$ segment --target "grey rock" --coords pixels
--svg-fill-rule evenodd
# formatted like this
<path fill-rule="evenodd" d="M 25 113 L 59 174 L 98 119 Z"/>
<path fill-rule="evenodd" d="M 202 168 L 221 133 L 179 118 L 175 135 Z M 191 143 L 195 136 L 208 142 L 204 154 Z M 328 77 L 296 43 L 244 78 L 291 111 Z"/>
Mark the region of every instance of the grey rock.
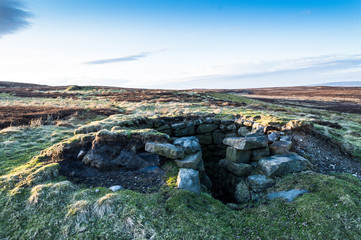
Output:
<path fill-rule="evenodd" d="M 251 133 L 265 134 L 264 133 L 264 128 L 265 130 L 264 126 L 263 126 L 258 123 L 254 123 L 252 126 L 252 130 Z"/>
<path fill-rule="evenodd" d="M 170 126 L 166 124 L 165 124 L 157 128 L 156 129 L 156 130 L 162 132 L 168 130 L 170 130 Z"/>
<path fill-rule="evenodd" d="M 219 165 L 222 167 L 226 168 L 227 170 L 228 171 L 239 177 L 246 176 L 250 175 L 250 174 L 252 170 L 252 166 L 248 164 L 242 163 L 235 163 L 226 159 L 223 159 L 219 161 Z"/>
<path fill-rule="evenodd" d="M 238 136 L 234 131 L 233 133 L 229 133 L 225 134 L 225 138 L 235 137 L 239 137 Z"/>
<path fill-rule="evenodd" d="M 199 125 L 196 131 L 199 134 L 209 133 L 214 131 L 214 130 L 218 128 L 218 125 L 216 124 L 203 124 Z"/>
<path fill-rule="evenodd" d="M 214 119 L 210 117 L 206 117 L 208 118 L 205 118 L 205 123 L 210 124 L 214 122 Z"/>
<path fill-rule="evenodd" d="M 194 121 L 194 125 L 198 126 L 199 125 L 205 123 L 205 119 L 201 118 L 198 119 Z"/>
<path fill-rule="evenodd" d="M 256 149 L 252 150 L 252 152 L 251 157 L 252 161 L 258 161 L 263 158 L 270 156 L 270 150 L 268 146 L 264 148 Z"/>
<path fill-rule="evenodd" d="M 171 128 L 174 130 L 179 130 L 187 127 L 188 123 L 186 122 L 182 122 L 180 123 L 176 123 L 171 125 Z"/>
<path fill-rule="evenodd" d="M 235 123 L 232 124 L 228 126 L 227 125 L 227 130 L 230 131 L 234 131 L 238 128 L 237 127 Z"/>
<path fill-rule="evenodd" d="M 291 136 L 287 136 L 285 135 L 280 137 L 280 141 L 292 142 L 292 137 Z"/>
<path fill-rule="evenodd" d="M 258 136 L 254 137 L 241 137 L 225 138 L 223 142 L 224 144 L 235 148 L 239 150 L 248 150 L 266 147 L 268 146 L 268 142 L 265 136 Z"/>
<path fill-rule="evenodd" d="M 213 140 L 212 139 L 212 134 L 210 133 L 208 133 L 203 135 L 199 135 L 195 136 L 199 139 L 199 143 L 202 144 L 212 144 Z"/>
<path fill-rule="evenodd" d="M 226 151 L 226 158 L 231 161 L 233 162 L 240 163 L 246 163 L 250 162 L 251 156 L 251 150 L 238 150 L 232 147 L 228 147 Z"/>
<path fill-rule="evenodd" d="M 145 145 L 145 150 L 148 152 L 154 153 L 168 158 L 175 159 L 179 159 L 184 158 L 184 150 L 177 147 L 171 144 L 167 143 L 147 142 Z"/>
<path fill-rule="evenodd" d="M 294 153 L 289 153 L 291 154 L 287 154 L 277 155 L 261 159 L 259 162 L 260 169 L 261 169 L 263 173 L 269 177 L 280 176 L 282 176 L 289 173 L 300 172 L 309 169 L 310 164 L 308 160 Z"/>
<path fill-rule="evenodd" d="M 195 134 L 195 132 L 194 127 L 192 128 L 185 128 L 180 130 L 174 131 L 174 136 L 177 137 L 190 136 Z"/>
<path fill-rule="evenodd" d="M 280 141 L 272 143 L 269 147 L 272 155 L 283 154 L 289 153 L 291 149 L 292 143 L 290 142 L 283 141 Z"/>
<path fill-rule="evenodd" d="M 269 141 L 270 142 L 272 143 L 278 141 L 280 138 L 280 133 L 278 132 L 271 132 L 267 137 Z"/>
<path fill-rule="evenodd" d="M 245 181 L 241 181 L 241 182 L 237 184 L 236 189 L 234 194 L 235 198 L 238 203 L 244 203 L 248 202 L 251 198 L 249 190 L 247 184 L 246 185 Z"/>
<path fill-rule="evenodd" d="M 266 177 L 265 175 L 252 175 L 247 178 L 247 182 L 248 181 L 250 187 L 253 191 L 257 193 L 262 192 L 266 189 L 274 185 L 275 183 L 275 181 Z"/>
<path fill-rule="evenodd" d="M 259 137 L 266 136 L 262 133 L 256 133 L 252 132 L 254 133 L 251 132 L 247 134 L 246 137 Z"/>
<path fill-rule="evenodd" d="M 282 198 L 288 201 L 289 202 L 291 202 L 295 200 L 295 198 L 301 195 L 309 192 L 308 190 L 300 189 L 292 189 L 294 190 L 284 191 L 276 192 L 267 194 L 266 198 L 267 197 L 270 200 L 272 200 L 276 198 Z"/>
<path fill-rule="evenodd" d="M 192 155 L 188 156 L 183 159 L 179 160 L 175 160 L 176 165 L 180 168 L 190 168 L 195 169 L 197 168 L 199 163 L 202 159 L 202 152 L 200 151 Z"/>
<path fill-rule="evenodd" d="M 77 159 L 82 159 L 86 154 L 86 152 L 82 150 L 81 150 L 77 156 Z"/>
<path fill-rule="evenodd" d="M 123 187 L 119 185 L 113 185 L 115 186 L 111 186 L 109 189 L 114 192 L 119 190 L 123 189 Z"/>
<path fill-rule="evenodd" d="M 249 134 L 250 131 L 249 131 L 247 127 L 240 127 L 237 132 L 239 136 L 244 137 L 248 134 Z"/>
<path fill-rule="evenodd" d="M 192 136 L 190 137 L 184 137 L 176 139 L 173 144 L 176 146 L 183 148 L 186 154 L 189 154 L 197 152 L 201 150 L 201 145 L 200 147 L 199 141 L 196 137 Z"/>
<path fill-rule="evenodd" d="M 193 169 L 183 168 L 182 167 L 179 171 L 177 180 L 177 184 L 178 188 L 186 190 L 199 194 L 201 193 L 200 185 L 199 172 Z"/>
<path fill-rule="evenodd" d="M 213 140 L 214 144 L 217 144 L 215 145 L 223 143 L 224 137 L 225 139 L 225 134 L 223 133 L 219 130 L 215 130 L 212 135 L 213 136 Z"/>

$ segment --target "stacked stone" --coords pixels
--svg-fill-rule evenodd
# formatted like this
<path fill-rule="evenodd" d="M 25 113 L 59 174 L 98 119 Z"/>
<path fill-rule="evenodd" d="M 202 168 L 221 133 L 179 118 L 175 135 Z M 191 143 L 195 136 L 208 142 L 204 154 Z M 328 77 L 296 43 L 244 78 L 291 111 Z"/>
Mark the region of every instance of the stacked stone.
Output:
<path fill-rule="evenodd" d="M 204 169 L 204 164 L 202 156 L 202 152 L 201 147 L 197 138 L 193 136 L 191 137 L 184 137 L 176 139 L 173 144 L 165 143 L 148 142 L 145 146 L 146 151 L 170 158 L 175 160 L 176 165 L 180 168 L 177 181 L 178 188 L 188 190 L 199 194 L 201 190 L 208 191 L 212 188 L 212 184 Z"/>

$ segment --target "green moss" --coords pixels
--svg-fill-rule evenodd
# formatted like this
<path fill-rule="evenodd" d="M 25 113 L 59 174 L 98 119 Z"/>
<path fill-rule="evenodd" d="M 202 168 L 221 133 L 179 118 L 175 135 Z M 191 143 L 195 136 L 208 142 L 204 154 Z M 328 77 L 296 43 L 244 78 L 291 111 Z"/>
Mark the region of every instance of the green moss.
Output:
<path fill-rule="evenodd" d="M 37 128 L 19 128 L 18 127 L 19 131 L 15 131 L 5 132 L 0 134 L 0 175 L 6 174 L 10 172 L 14 168 L 29 161 L 33 157 L 39 154 L 41 150 L 46 148 L 71 136 L 71 132 L 62 127 L 50 126 L 42 126 Z M 56 131 L 57 133 L 54 137 L 53 133 Z"/>

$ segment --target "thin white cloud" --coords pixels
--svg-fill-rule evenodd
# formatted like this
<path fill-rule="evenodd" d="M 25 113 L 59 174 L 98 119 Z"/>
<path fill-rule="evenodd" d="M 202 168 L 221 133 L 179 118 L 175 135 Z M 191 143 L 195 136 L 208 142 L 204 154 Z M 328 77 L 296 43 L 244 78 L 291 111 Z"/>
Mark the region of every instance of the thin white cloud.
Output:
<path fill-rule="evenodd" d="M 155 53 L 160 51 L 164 51 L 166 49 L 160 49 L 152 51 L 138 53 L 133 55 L 115 58 L 111 58 L 105 59 L 95 60 L 87 62 L 84 62 L 84 64 L 91 65 L 107 64 L 114 63 L 124 62 L 140 60 L 141 59 L 149 56 Z"/>

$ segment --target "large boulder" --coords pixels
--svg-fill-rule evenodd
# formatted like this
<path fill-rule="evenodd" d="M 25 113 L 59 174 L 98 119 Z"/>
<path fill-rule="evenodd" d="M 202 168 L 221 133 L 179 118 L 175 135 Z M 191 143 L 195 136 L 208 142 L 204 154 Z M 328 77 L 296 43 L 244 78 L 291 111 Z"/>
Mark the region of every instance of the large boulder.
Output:
<path fill-rule="evenodd" d="M 249 176 L 252 170 L 252 166 L 248 164 L 242 163 L 235 163 L 226 159 L 223 159 L 219 161 L 219 164 L 220 166 L 225 168 L 230 172 L 237 176 L 241 177 L 242 176 Z"/>
<path fill-rule="evenodd" d="M 251 155 L 251 150 L 238 150 L 232 147 L 228 147 L 226 151 L 226 158 L 231 161 L 238 163 L 247 163 L 250 161 Z"/>
<path fill-rule="evenodd" d="M 309 169 L 310 164 L 308 160 L 294 153 L 289 153 L 291 154 L 285 154 L 277 155 L 261 159 L 259 162 L 259 166 L 263 173 L 269 177 L 282 176 L 289 173 L 300 172 Z"/>
<path fill-rule="evenodd" d="M 173 144 L 176 146 L 183 148 L 186 154 L 190 154 L 195 153 L 201 150 L 201 145 L 200 147 L 199 141 L 196 137 L 192 136 L 193 137 L 184 137 L 176 139 Z"/>
<path fill-rule="evenodd" d="M 200 181 L 199 176 L 199 172 L 193 169 L 183 168 L 182 167 L 179 171 L 177 180 L 177 184 L 178 188 L 191 191 L 192 192 L 199 194 L 201 193 Z"/>
<path fill-rule="evenodd" d="M 180 159 L 184 158 L 185 155 L 184 150 L 173 145 L 168 143 L 148 142 L 145 145 L 145 150 L 148 152 L 154 153 L 168 158 L 175 159 Z"/>
<path fill-rule="evenodd" d="M 288 141 L 280 141 L 272 143 L 269 147 L 272 155 L 285 154 L 290 152 L 292 144 L 292 142 Z"/>
<path fill-rule="evenodd" d="M 179 160 L 175 160 L 176 165 L 180 168 L 190 168 L 195 169 L 197 168 L 199 164 L 202 159 L 202 152 L 200 151 L 192 155 L 188 156 L 183 159 Z"/>
<path fill-rule="evenodd" d="M 253 137 L 239 137 L 225 138 L 223 142 L 224 144 L 235 148 L 239 150 L 249 150 L 267 147 L 268 146 L 268 142 L 266 137 L 264 136 L 255 136 Z"/>
<path fill-rule="evenodd" d="M 266 189 L 270 187 L 275 184 L 275 181 L 266 177 L 265 175 L 252 175 L 247 178 L 247 180 L 249 185 L 252 190 L 257 193 L 262 192 Z"/>

